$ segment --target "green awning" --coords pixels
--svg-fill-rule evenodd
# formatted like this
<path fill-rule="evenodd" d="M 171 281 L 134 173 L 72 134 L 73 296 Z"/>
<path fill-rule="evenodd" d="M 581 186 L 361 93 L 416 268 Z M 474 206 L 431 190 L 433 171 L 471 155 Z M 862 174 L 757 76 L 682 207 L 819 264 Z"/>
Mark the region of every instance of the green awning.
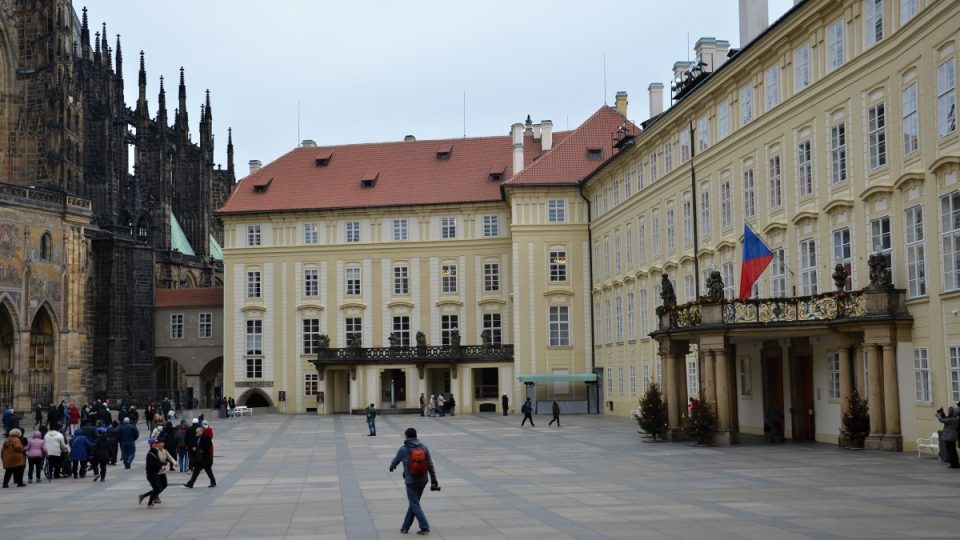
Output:
<path fill-rule="evenodd" d="M 195 252 L 177 220 L 174 214 L 171 212 L 170 216 L 171 226 L 171 251 L 178 251 L 186 255 L 196 256 Z"/>
<path fill-rule="evenodd" d="M 210 255 L 213 259 L 222 261 L 223 257 L 222 248 L 214 237 L 211 234 L 209 237 L 209 247 Z"/>
<path fill-rule="evenodd" d="M 519 376 L 519 380 L 524 383 L 531 382 L 535 383 L 566 382 L 597 382 L 598 378 L 596 373 L 591 373 L 575 374 L 564 373 L 560 374 L 545 374 L 523 375 Z"/>

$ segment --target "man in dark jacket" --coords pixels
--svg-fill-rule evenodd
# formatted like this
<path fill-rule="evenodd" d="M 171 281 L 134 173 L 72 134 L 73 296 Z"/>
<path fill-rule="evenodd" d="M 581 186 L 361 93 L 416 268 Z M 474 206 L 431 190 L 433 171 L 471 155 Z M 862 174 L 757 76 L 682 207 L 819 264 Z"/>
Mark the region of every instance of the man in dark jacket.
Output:
<path fill-rule="evenodd" d="M 102 427 L 96 429 L 97 434 L 92 453 L 92 457 L 94 476 L 94 481 L 97 481 L 98 477 L 101 482 L 105 481 L 107 467 L 110 457 L 110 442 L 108 438 L 107 429 Z"/>
<path fill-rule="evenodd" d="M 420 504 L 420 500 L 429 478 L 432 492 L 440 490 L 433 463 L 429 450 L 417 439 L 417 430 L 411 427 L 405 430 L 405 441 L 390 464 L 389 471 L 393 472 L 398 464 L 402 464 L 408 502 L 408 508 L 401 529 L 401 533 L 408 533 L 415 517 L 420 527 L 418 534 L 429 534 L 430 526 Z M 420 472 L 425 468 L 427 472 Z"/>
<path fill-rule="evenodd" d="M 950 407 L 945 417 L 942 407 L 936 411 L 936 417 L 944 426 L 941 437 L 944 443 L 949 463 L 949 468 L 960 468 L 960 461 L 958 461 L 957 445 L 958 437 L 958 429 L 960 429 L 960 417 L 954 407 Z"/>
<path fill-rule="evenodd" d="M 212 441 L 205 435 L 203 427 L 198 427 L 195 431 L 196 442 L 195 459 L 192 477 L 183 487 L 192 488 L 202 469 L 206 473 L 210 482 L 208 487 L 212 488 L 216 486 L 216 480 L 212 471 L 213 457 L 213 452 Z"/>
<path fill-rule="evenodd" d="M 135 456 L 136 447 L 135 442 L 139 437 L 139 432 L 136 426 L 131 422 L 129 418 L 124 418 L 123 422 L 117 430 L 117 436 L 120 447 L 122 460 L 126 469 L 130 469 Z"/>
<path fill-rule="evenodd" d="M 107 439 L 110 445 L 110 455 L 109 462 L 112 466 L 117 464 L 117 456 L 119 452 L 119 443 L 117 433 L 120 424 L 116 421 L 113 421 L 107 429 Z"/>

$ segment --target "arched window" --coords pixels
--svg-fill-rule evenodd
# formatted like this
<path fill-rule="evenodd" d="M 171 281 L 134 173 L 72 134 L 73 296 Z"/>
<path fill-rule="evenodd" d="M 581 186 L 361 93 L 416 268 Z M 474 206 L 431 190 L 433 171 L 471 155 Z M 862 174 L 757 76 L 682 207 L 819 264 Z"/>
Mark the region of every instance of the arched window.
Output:
<path fill-rule="evenodd" d="M 44 233 L 41 239 L 41 252 L 40 256 L 41 260 L 50 260 L 52 255 L 52 238 L 49 232 Z"/>

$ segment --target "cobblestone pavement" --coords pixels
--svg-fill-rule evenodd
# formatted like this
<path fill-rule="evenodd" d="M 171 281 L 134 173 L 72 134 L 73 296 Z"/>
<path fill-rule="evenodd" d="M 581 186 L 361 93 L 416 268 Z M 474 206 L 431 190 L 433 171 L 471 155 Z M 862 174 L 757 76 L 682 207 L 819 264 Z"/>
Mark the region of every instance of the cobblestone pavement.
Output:
<path fill-rule="evenodd" d="M 379 416 L 377 437 L 369 437 L 363 416 L 262 415 L 237 419 L 214 420 L 218 487 L 208 490 L 204 474 L 192 490 L 181 487 L 187 475 L 173 472 L 161 506 L 153 510 L 137 505 L 137 494 L 147 489 L 142 463 L 146 444 L 141 441 L 133 470 L 111 467 L 105 483 L 68 479 L 0 491 L 0 538 L 35 539 L 228 538 L 407 538 L 398 531 L 406 506 L 400 473 L 386 470 L 408 426 L 416 427 L 435 457 L 442 493 L 425 492 L 423 503 L 436 538 L 550 540 L 564 538 L 757 538 L 958 538 L 960 527 L 956 498 L 960 490 L 960 475 L 930 458 L 913 454 L 864 453 L 815 444 L 766 445 L 754 439 L 733 448 L 698 448 L 686 443 L 645 443 L 631 419 L 593 416 L 564 416 L 562 429 L 547 427 L 549 416 L 536 416 L 537 428 L 520 428 L 520 416 L 472 415 L 451 417 Z"/>

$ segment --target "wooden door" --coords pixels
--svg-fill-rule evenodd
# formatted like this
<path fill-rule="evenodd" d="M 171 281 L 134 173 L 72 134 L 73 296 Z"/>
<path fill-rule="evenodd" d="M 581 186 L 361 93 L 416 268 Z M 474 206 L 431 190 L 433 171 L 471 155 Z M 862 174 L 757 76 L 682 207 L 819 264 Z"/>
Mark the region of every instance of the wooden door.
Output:
<path fill-rule="evenodd" d="M 785 414 L 783 394 L 783 367 L 781 350 L 777 344 L 776 346 L 762 348 L 762 367 L 763 416 L 765 423 L 773 406 L 779 413 L 781 420 L 785 419 Z M 778 437 L 783 441 L 785 421 L 780 421 Z"/>
<path fill-rule="evenodd" d="M 791 412 L 793 423 L 793 436 L 795 441 L 815 441 L 815 426 L 814 407 L 812 357 L 808 354 L 793 354 L 791 358 L 791 371 L 792 403 Z"/>

